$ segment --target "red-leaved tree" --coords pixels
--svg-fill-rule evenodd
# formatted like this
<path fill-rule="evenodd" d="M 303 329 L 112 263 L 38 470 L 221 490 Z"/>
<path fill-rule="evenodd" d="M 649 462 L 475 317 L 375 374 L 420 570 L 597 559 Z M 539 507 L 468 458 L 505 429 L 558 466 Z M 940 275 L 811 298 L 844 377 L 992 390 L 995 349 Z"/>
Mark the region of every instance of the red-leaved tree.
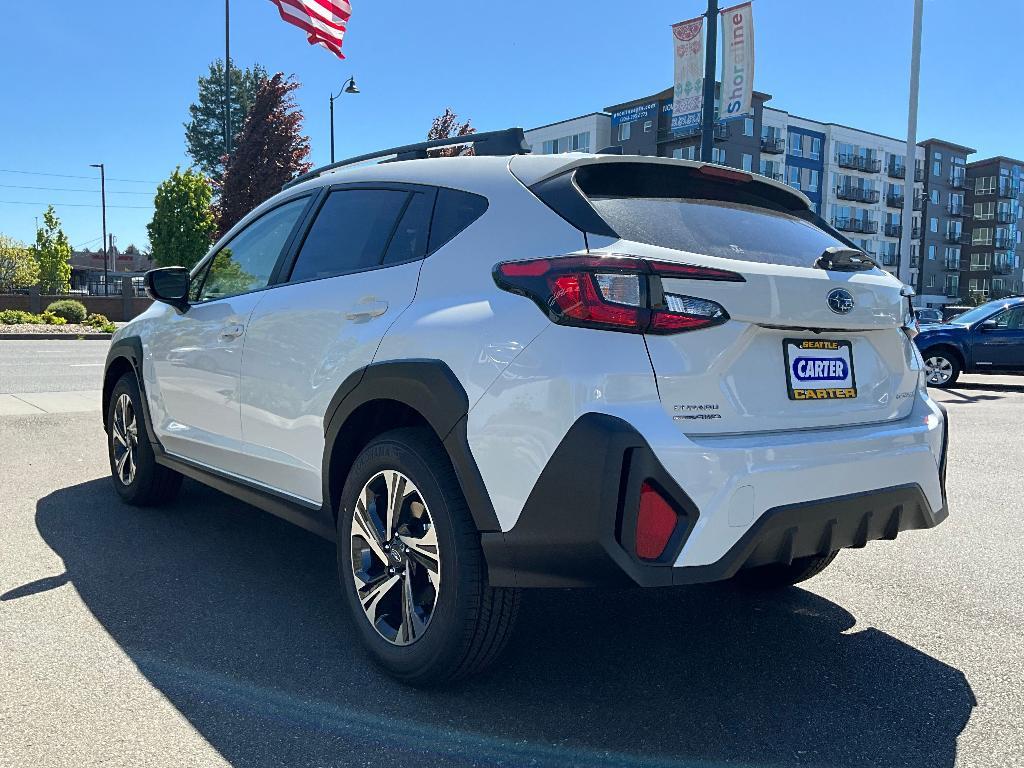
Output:
<path fill-rule="evenodd" d="M 427 136 L 428 140 L 443 139 L 458 136 L 464 136 L 475 133 L 476 129 L 467 121 L 460 123 L 458 115 L 450 108 L 446 108 L 443 114 L 435 117 Z M 462 154 L 473 154 L 472 147 L 456 145 L 427 151 L 430 156 L 454 156 Z"/>
<path fill-rule="evenodd" d="M 257 91 L 234 150 L 226 165 L 219 203 L 218 236 L 226 232 L 247 213 L 260 203 L 280 191 L 284 184 L 313 167 L 306 160 L 310 150 L 309 138 L 301 133 L 303 115 L 296 105 L 293 93 L 300 85 L 293 79 L 278 73 L 263 82 Z"/>

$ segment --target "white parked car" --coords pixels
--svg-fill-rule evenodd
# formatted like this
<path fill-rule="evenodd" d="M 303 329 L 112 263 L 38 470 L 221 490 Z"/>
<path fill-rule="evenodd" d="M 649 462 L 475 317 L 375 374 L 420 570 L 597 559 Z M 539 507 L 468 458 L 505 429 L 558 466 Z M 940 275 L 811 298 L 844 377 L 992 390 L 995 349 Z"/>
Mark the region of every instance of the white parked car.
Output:
<path fill-rule="evenodd" d="M 945 518 L 945 416 L 926 389 L 907 298 L 898 283 L 812 213 L 804 195 L 770 179 L 708 164 L 660 158 L 580 154 L 537 156 L 520 153 L 521 131 L 474 135 L 476 156 L 424 159 L 426 144 L 399 149 L 397 162 L 321 168 L 259 206 L 233 228 L 195 269 L 167 268 L 146 275 L 154 306 L 114 334 L 102 395 L 115 489 L 132 505 L 167 502 L 187 475 L 337 541 L 341 585 L 356 625 L 373 658 L 400 679 L 424 684 L 463 676 L 486 666 L 506 644 L 523 587 L 689 584 L 737 577 L 754 586 L 790 585 L 825 569 L 840 549 L 936 525 Z"/>

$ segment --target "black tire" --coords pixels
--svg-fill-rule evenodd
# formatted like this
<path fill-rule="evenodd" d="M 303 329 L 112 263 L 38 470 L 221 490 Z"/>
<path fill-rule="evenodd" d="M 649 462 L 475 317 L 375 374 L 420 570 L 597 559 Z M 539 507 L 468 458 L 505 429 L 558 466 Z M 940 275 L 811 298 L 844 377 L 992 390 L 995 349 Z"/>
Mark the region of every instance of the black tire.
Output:
<path fill-rule="evenodd" d="M 809 579 L 819 574 L 832 563 L 838 552 L 833 552 L 824 556 L 814 556 L 795 558 L 790 565 L 773 564 L 741 570 L 735 577 L 735 581 L 743 586 L 758 589 L 776 589 L 791 586 Z"/>
<path fill-rule="evenodd" d="M 473 675 L 491 664 L 503 650 L 511 634 L 520 601 L 519 589 L 488 587 L 479 536 L 449 458 L 434 434 L 427 429 L 405 428 L 387 432 L 373 439 L 357 457 L 343 487 L 338 518 L 338 568 L 342 589 L 355 626 L 372 659 L 394 677 L 412 685 L 434 685 Z M 354 546 L 352 535 L 354 510 L 363 490 L 385 471 L 398 471 L 411 481 L 426 507 L 437 544 L 440 582 L 433 591 L 433 609 L 422 635 L 401 646 L 383 636 L 362 607 L 352 566 Z M 400 584 L 413 579 L 414 573 L 405 573 Z M 360 567 L 367 565 L 366 554 L 360 555 Z"/>
<path fill-rule="evenodd" d="M 929 371 L 933 368 L 937 371 L 943 371 L 935 376 L 936 380 L 932 381 L 933 375 L 929 373 L 928 386 L 943 389 L 948 388 L 954 385 L 962 371 L 962 367 L 957 356 L 946 347 L 936 347 L 921 353 Z M 944 380 L 937 380 L 947 376 Z"/>
<path fill-rule="evenodd" d="M 141 395 L 134 373 L 126 373 L 118 380 L 112 391 L 107 414 L 107 443 L 112 482 L 116 491 L 126 503 L 136 506 L 158 506 L 172 501 L 178 493 L 183 478 L 179 473 L 157 464 L 143 415 Z M 118 411 L 124 395 L 129 399 L 135 426 L 135 438 L 128 437 L 134 452 L 129 458 L 134 460 L 134 472 L 129 482 L 125 482 L 125 475 L 118 465 L 125 449 L 117 437 L 121 432 L 117 425 L 121 423 L 122 417 Z"/>

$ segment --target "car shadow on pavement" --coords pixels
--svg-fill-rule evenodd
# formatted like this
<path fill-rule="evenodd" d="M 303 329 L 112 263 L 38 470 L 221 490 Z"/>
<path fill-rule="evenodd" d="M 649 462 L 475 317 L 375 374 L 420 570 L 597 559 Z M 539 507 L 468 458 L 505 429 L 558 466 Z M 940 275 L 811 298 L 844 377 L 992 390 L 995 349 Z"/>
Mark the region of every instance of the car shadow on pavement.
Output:
<path fill-rule="evenodd" d="M 159 510 L 127 508 L 103 478 L 63 489 L 38 500 L 36 524 L 45 541 L 65 562 L 67 578 L 96 618 L 147 678 L 229 762 L 235 765 L 358 765 L 414 760 L 421 765 L 551 765 L 716 766 L 720 765 L 953 766 L 957 740 L 976 702 L 963 673 L 880 631 L 855 628 L 855 618 L 841 607 L 802 588 L 753 595 L 726 585 L 643 591 L 540 591 L 526 593 L 516 635 L 499 665 L 480 677 L 443 691 L 421 691 L 395 684 L 365 660 L 336 584 L 333 545 L 188 480 L 175 504 Z M 45 598 L 46 579 L 10 591 L 1 599 Z"/>

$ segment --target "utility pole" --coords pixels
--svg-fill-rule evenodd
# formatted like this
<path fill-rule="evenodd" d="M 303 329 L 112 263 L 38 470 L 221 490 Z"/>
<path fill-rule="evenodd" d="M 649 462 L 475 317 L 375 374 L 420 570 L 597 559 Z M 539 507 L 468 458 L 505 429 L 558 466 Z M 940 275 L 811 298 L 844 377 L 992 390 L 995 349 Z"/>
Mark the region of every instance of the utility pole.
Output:
<path fill-rule="evenodd" d="M 99 168 L 101 176 L 101 197 L 102 219 L 102 241 L 104 248 L 103 258 L 104 262 L 104 294 L 109 296 L 108 261 L 109 252 L 107 248 L 106 212 L 105 193 L 105 165 L 101 163 L 99 164 L 91 164 L 91 167 Z"/>
<path fill-rule="evenodd" d="M 917 115 L 918 111 L 919 78 L 923 0 L 915 0 L 912 39 L 912 50 L 909 89 L 908 120 L 905 169 L 904 199 L 901 224 L 900 254 L 898 259 L 897 276 L 903 283 L 909 284 L 911 280 L 910 269 L 910 258 L 912 238 L 913 204 L 915 192 Z M 918 285 L 922 284 L 920 277 L 923 273 L 924 253 L 918 253 Z"/>
<path fill-rule="evenodd" d="M 230 0 L 225 0 L 225 54 L 224 77 L 224 135 L 225 157 L 231 156 L 231 130 L 230 105 L 231 101 L 230 88 L 231 61 L 230 56 L 230 13 L 229 6 Z"/>
<path fill-rule="evenodd" d="M 702 117 L 701 150 L 700 156 L 702 161 L 711 162 L 714 126 L 714 104 L 716 80 L 718 5 L 718 0 L 709 0 L 706 15 L 706 25 L 707 29 L 706 38 Z"/>

